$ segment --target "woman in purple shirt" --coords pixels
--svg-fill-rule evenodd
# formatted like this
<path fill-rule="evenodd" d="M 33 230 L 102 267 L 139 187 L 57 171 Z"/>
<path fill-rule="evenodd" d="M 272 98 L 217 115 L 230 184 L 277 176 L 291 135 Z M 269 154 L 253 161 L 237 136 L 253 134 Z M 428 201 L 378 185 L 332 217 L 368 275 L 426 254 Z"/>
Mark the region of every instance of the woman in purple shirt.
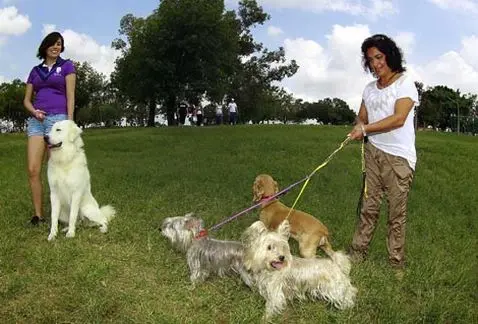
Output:
<path fill-rule="evenodd" d="M 60 120 L 73 119 L 75 96 L 76 73 L 74 64 L 69 60 L 62 59 L 60 55 L 64 50 L 64 40 L 61 34 L 57 32 L 52 32 L 45 37 L 39 47 L 37 57 L 43 61 L 31 70 L 27 81 L 24 102 L 24 106 L 32 114 L 27 123 L 28 145 L 27 149 L 28 161 L 28 173 L 35 213 L 31 220 L 33 226 L 44 221 L 42 207 L 42 194 L 41 171 L 46 146 L 43 137 L 48 133 L 55 122 Z"/>

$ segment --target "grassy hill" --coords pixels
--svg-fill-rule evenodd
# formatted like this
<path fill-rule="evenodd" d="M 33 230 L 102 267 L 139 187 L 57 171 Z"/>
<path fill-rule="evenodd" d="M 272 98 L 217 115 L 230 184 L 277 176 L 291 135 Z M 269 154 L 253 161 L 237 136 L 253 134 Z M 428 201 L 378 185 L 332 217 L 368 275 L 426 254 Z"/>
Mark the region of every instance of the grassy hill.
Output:
<path fill-rule="evenodd" d="M 325 159 L 345 138 L 348 128 L 320 126 L 239 126 L 225 127 L 87 130 L 83 136 L 92 179 L 92 190 L 100 205 L 112 203 L 119 213 L 105 236 L 93 228 L 79 227 L 75 239 L 66 239 L 62 232 L 54 243 L 47 242 L 48 224 L 33 229 L 27 224 L 32 212 L 26 170 L 26 136 L 22 135 L 0 135 L 0 323 L 253 323 L 259 321 L 264 309 L 263 299 L 235 278 L 213 279 L 191 291 L 184 255 L 174 251 L 157 229 L 164 217 L 182 215 L 192 210 L 205 220 L 208 227 L 251 205 L 253 180 L 258 173 L 269 173 L 284 187 L 304 177 Z M 478 321 L 477 308 L 477 231 L 478 138 L 421 132 L 417 136 L 418 163 L 410 198 L 407 231 L 407 271 L 403 281 L 397 281 L 387 263 L 386 238 L 386 213 L 384 208 L 371 247 L 369 260 L 352 268 L 352 280 L 359 290 L 356 308 L 340 312 L 323 302 L 294 302 L 277 322 L 292 323 L 470 323 Z M 361 185 L 360 144 L 352 143 L 339 152 L 329 165 L 316 174 L 296 207 L 314 215 L 330 228 L 334 249 L 345 249 L 351 241 L 356 220 L 355 210 Z M 258 218 L 255 210 L 211 234 L 217 238 L 238 239 L 242 231 Z M 299 191 L 299 186 L 281 199 L 291 206 Z M 49 202 L 45 175 L 45 212 L 49 219 Z M 297 253 L 297 244 L 291 239 L 292 249 Z"/>

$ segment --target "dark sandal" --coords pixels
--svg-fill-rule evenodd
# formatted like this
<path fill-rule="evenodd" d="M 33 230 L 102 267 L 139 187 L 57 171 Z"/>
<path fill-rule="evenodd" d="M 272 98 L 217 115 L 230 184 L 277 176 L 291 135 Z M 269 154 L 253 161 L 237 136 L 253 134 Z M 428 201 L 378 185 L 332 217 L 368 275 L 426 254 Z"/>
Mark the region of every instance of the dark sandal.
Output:
<path fill-rule="evenodd" d="M 37 225 L 40 223 L 44 223 L 45 221 L 45 219 L 41 217 L 37 216 L 33 216 L 30 221 L 31 224 L 36 226 Z"/>

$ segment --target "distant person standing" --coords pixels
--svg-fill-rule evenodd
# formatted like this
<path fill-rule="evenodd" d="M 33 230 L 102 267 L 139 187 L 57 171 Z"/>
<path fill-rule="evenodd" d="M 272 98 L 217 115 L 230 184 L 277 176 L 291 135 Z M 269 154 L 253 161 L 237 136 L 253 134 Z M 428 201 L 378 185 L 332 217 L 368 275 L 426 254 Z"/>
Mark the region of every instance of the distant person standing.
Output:
<path fill-rule="evenodd" d="M 180 102 L 178 110 L 179 121 L 179 125 L 182 126 L 184 126 L 187 113 L 188 106 L 186 102 L 184 100 Z"/>
<path fill-rule="evenodd" d="M 202 108 L 200 104 L 199 103 L 196 109 L 196 112 L 197 126 L 202 126 L 203 118 L 203 113 Z"/>
<path fill-rule="evenodd" d="M 222 105 L 218 104 L 216 106 L 216 125 L 221 125 L 223 121 L 223 110 Z"/>
<path fill-rule="evenodd" d="M 234 98 L 232 98 L 230 103 L 228 104 L 229 116 L 229 123 L 233 125 L 236 125 L 237 121 L 237 118 L 238 108 Z"/>

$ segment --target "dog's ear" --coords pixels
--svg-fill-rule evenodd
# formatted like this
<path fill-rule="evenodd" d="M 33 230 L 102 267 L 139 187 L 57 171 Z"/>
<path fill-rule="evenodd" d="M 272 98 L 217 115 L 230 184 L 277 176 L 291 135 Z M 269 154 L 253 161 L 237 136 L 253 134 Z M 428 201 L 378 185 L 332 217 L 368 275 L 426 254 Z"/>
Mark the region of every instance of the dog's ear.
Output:
<path fill-rule="evenodd" d="M 68 140 L 71 142 L 75 142 L 80 136 L 82 133 L 83 132 L 81 128 L 77 126 L 75 122 L 71 121 L 69 124 L 68 136 Z"/>
<path fill-rule="evenodd" d="M 290 224 L 288 220 L 286 218 L 279 226 L 277 230 L 278 234 L 279 234 L 284 237 L 284 238 L 288 240 L 290 235 Z"/>
<path fill-rule="evenodd" d="M 172 218 L 168 217 L 164 219 L 161 224 L 159 228 L 160 231 L 162 232 L 168 227 L 171 220 L 171 219 Z"/>
<path fill-rule="evenodd" d="M 264 194 L 264 187 L 262 179 L 260 177 L 256 177 L 256 178 L 253 185 L 253 202 L 257 202 L 261 200 Z"/>
<path fill-rule="evenodd" d="M 187 219 L 185 223 L 185 227 L 186 229 L 190 229 L 194 228 L 196 224 L 196 220 L 194 218 L 191 218 Z"/>
<path fill-rule="evenodd" d="M 191 217 L 186 221 L 185 226 L 185 228 L 189 230 L 198 229 L 200 229 L 202 225 L 200 219 L 195 217 Z"/>
<path fill-rule="evenodd" d="M 262 221 L 256 221 L 247 228 L 243 233 L 241 237 L 242 242 L 246 245 L 250 245 L 256 238 L 260 236 L 264 233 L 268 231 L 266 226 L 265 225 Z"/>

